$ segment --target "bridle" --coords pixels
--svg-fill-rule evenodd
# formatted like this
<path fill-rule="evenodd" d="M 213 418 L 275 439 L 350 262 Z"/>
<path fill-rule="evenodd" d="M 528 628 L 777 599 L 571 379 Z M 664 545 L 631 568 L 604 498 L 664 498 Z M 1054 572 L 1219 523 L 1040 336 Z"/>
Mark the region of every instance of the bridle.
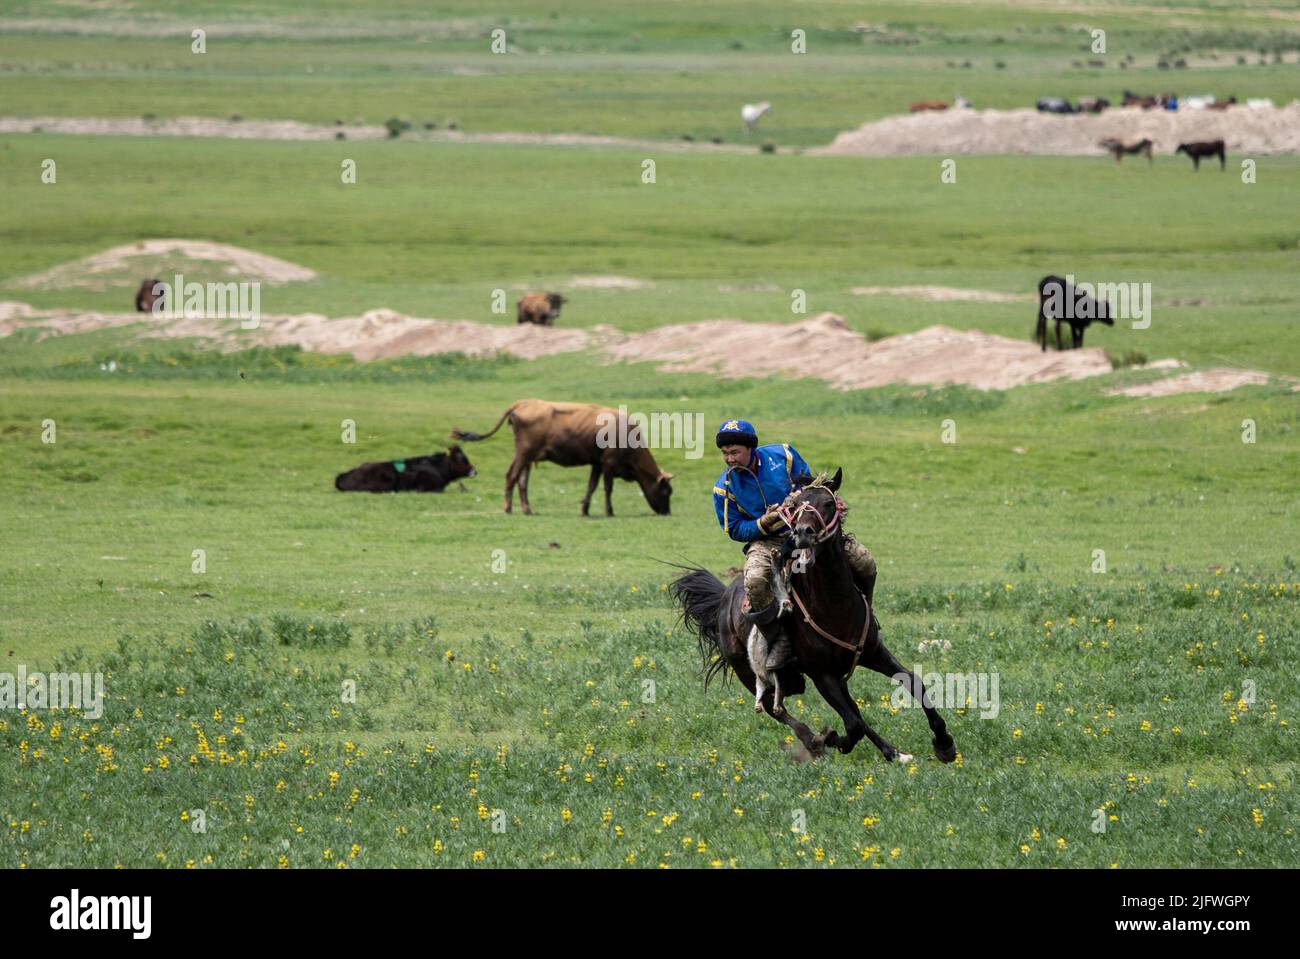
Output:
<path fill-rule="evenodd" d="M 843 517 L 847 507 L 842 499 L 834 497 L 835 509 L 834 515 L 828 522 L 810 502 L 803 501 L 793 510 L 783 505 L 776 510 L 793 535 L 796 521 L 807 511 L 811 512 L 822 529 L 814 538 L 814 544 L 819 545 L 834 537 L 840 530 Z M 854 653 L 852 664 L 846 674 L 846 680 L 855 671 L 865 646 L 872 620 L 872 614 L 865 597 L 861 597 L 864 605 L 864 623 L 856 644 L 850 644 L 832 635 L 820 627 L 813 619 L 793 583 L 790 582 L 790 593 L 807 623 L 815 632 L 835 645 Z"/>
<path fill-rule="evenodd" d="M 811 502 L 801 501 L 793 510 L 783 504 L 777 508 L 777 513 L 793 534 L 796 521 L 806 512 L 810 512 L 822 528 L 813 540 L 816 545 L 826 542 L 838 532 L 847 506 L 841 498 L 835 496 L 835 512 L 831 520 L 827 521 Z"/>

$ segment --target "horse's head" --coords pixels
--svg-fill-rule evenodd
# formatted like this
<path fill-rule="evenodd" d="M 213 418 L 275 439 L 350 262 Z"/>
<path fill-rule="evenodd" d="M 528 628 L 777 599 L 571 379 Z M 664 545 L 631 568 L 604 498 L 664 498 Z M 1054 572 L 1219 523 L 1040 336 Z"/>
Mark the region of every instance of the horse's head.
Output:
<path fill-rule="evenodd" d="M 833 477 L 821 476 L 790 496 L 781 507 L 781 515 L 790 529 L 796 563 L 804 569 L 815 564 L 817 552 L 822 545 L 837 539 L 841 532 L 841 520 L 846 508 L 836 494 L 842 481 L 842 469 L 837 469 Z"/>

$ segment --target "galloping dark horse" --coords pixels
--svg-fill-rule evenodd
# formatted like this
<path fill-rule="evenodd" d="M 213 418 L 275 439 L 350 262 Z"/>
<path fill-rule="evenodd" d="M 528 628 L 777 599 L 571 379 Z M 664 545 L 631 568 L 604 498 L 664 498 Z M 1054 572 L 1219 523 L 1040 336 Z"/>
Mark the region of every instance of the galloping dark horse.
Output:
<path fill-rule="evenodd" d="M 881 641 L 878 624 L 854 582 L 844 552 L 840 521 L 846 508 L 836 494 L 842 479 L 841 469 L 829 480 L 819 479 L 788 499 L 782 513 L 792 532 L 794 555 L 790 578 L 791 593 L 800 610 L 788 618 L 788 628 L 798 661 L 793 675 L 781 681 L 786 692 L 801 692 L 805 673 L 845 723 L 843 736 L 828 727 L 816 735 L 779 705 L 771 688 L 762 694 L 763 711 L 791 728 L 811 755 L 820 757 L 828 746 L 847 754 L 865 734 L 888 761 L 912 761 L 865 722 L 848 687 L 848 679 L 857 664 L 898 680 L 922 704 L 932 732 L 935 757 L 946 763 L 956 759 L 956 745 L 916 676 L 902 666 Z M 743 576 L 726 586 L 705 569 L 695 569 L 673 582 L 671 592 L 683 608 L 682 621 L 697 634 L 708 680 L 729 668 L 753 694 L 757 681 L 747 651 L 751 628 L 743 612 Z"/>

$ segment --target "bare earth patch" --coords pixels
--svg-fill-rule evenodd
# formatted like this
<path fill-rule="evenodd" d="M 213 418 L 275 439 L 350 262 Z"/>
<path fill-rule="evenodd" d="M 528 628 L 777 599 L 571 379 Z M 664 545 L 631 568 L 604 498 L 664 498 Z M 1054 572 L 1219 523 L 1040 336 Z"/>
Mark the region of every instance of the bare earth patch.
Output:
<path fill-rule="evenodd" d="M 731 319 L 664 327 L 631 336 L 603 351 L 617 360 L 660 360 L 665 371 L 717 372 L 731 378 L 761 375 L 819 377 L 838 389 L 859 389 L 898 383 L 925 385 L 962 384 L 981 389 L 1006 389 L 1021 384 L 1087 377 L 1112 371 L 1103 349 L 1042 352 L 1037 345 L 975 331 L 960 331 L 940 325 L 870 343 L 833 313 L 824 313 L 795 324 L 751 324 Z"/>
<path fill-rule="evenodd" d="M 60 289 L 84 288 L 101 290 L 112 287 L 136 287 L 145 278 L 153 277 L 170 282 L 175 273 L 185 273 L 188 267 L 193 278 L 195 268 L 207 271 L 214 269 L 233 279 L 278 284 L 316 279 L 315 272 L 303 266 L 243 248 L 215 242 L 179 239 L 151 239 L 118 246 L 79 260 L 64 264 L 47 271 L 15 280 L 12 285 L 21 288 Z"/>
<path fill-rule="evenodd" d="M 1006 111 L 959 109 L 889 117 L 840 134 L 830 145 L 806 151 L 811 155 L 847 155 L 870 156 L 919 154 L 925 155 L 998 154 L 1103 155 L 1099 142 L 1108 137 L 1129 141 L 1150 137 L 1158 154 L 1172 154 L 1180 142 L 1223 139 L 1229 152 L 1251 155 L 1300 153 L 1300 100 L 1285 107 L 1258 109 L 1236 106 L 1223 111 L 1112 109 L 1099 114 L 1054 115 L 1027 109 Z M 1124 164 L 1138 164 L 1140 158 L 1124 158 Z"/>
<path fill-rule="evenodd" d="M 914 286 L 884 287 L 853 287 L 850 292 L 856 295 L 888 295 L 912 297 L 932 301 L 1016 302 L 1033 301 L 1037 298 L 1030 294 L 1014 294 L 992 291 L 934 286 Z"/>
<path fill-rule="evenodd" d="M 653 288 L 653 282 L 630 277 L 613 275 L 592 275 L 588 276 L 574 276 L 568 284 L 574 288 L 632 290 L 637 290 Z"/>
<path fill-rule="evenodd" d="M 1267 384 L 1269 377 L 1267 373 L 1255 370 L 1212 369 L 1188 373 L 1126 388 L 1106 390 L 1105 395 L 1111 396 L 1158 397 L 1191 393 L 1214 393 L 1231 391 L 1240 387 Z"/>
<path fill-rule="evenodd" d="M 322 125 L 289 120 L 233 120 L 210 117 L 183 117 L 162 119 L 83 117 L 0 117 L 0 133 L 39 133 L 126 136 L 165 136 L 270 140 L 336 140 L 340 133 L 347 140 L 376 140 L 389 138 L 388 129 L 378 125 Z M 473 133 L 460 130 L 411 130 L 401 134 L 401 139 L 439 143 L 467 143 L 534 146 L 611 147 L 651 148 L 661 152 L 753 153 L 756 147 L 734 144 L 690 143 L 682 141 L 660 141 L 593 134 L 506 132 Z"/>

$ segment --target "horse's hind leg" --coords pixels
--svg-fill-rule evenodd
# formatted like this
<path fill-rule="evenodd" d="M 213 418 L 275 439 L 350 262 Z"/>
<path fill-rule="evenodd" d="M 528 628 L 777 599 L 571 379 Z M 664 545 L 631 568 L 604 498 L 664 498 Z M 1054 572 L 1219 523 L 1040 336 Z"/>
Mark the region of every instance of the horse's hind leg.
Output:
<path fill-rule="evenodd" d="M 813 758 L 819 758 L 824 755 L 826 744 L 823 737 L 815 736 L 807 726 L 792 715 L 789 710 L 784 709 L 778 714 L 772 715 L 771 709 L 767 710 L 772 718 L 788 726 L 794 733 L 803 746 Z"/>
<path fill-rule="evenodd" d="M 882 643 L 877 655 L 869 660 L 864 659 L 863 665 L 875 671 L 901 682 L 912 696 L 923 708 L 933 735 L 933 746 L 935 755 L 941 762 L 950 763 L 956 758 L 957 752 L 952 736 L 948 732 L 945 723 L 926 694 L 921 680 L 913 673 L 902 666 Z"/>

